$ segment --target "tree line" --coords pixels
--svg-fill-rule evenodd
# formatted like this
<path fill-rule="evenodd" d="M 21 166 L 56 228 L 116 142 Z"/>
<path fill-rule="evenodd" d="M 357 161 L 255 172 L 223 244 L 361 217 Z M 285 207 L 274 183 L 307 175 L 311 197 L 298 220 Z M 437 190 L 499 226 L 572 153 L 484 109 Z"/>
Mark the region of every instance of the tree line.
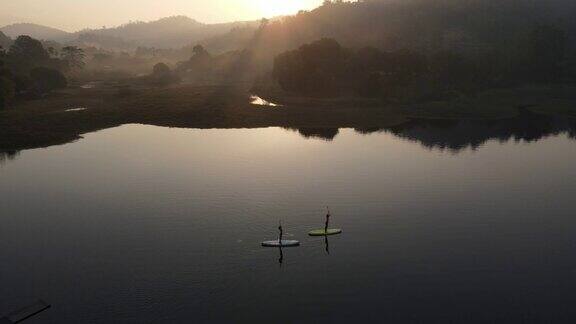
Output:
<path fill-rule="evenodd" d="M 84 61 L 85 55 L 82 49 L 75 46 L 66 46 L 58 50 L 53 47 L 46 48 L 40 41 L 28 36 L 23 35 L 18 37 L 8 49 L 0 48 L 0 109 L 8 107 L 16 98 L 31 99 L 39 98 L 51 91 L 66 87 L 68 83 L 66 74 L 84 67 Z"/>
<path fill-rule="evenodd" d="M 451 50 L 444 50 L 432 52 L 405 50 L 384 51 L 373 47 L 364 47 L 356 50 L 343 47 L 334 39 L 326 38 L 304 45 L 295 50 L 285 52 L 274 58 L 273 75 L 283 89 L 290 92 L 306 95 L 332 96 L 346 94 L 390 98 L 408 96 L 412 98 L 432 99 L 457 93 L 470 94 L 486 88 L 507 87 L 530 83 L 564 83 L 576 81 L 575 58 L 568 49 L 568 38 L 564 30 L 548 25 L 536 25 L 528 37 L 517 43 L 520 45 L 511 50 L 500 48 L 470 55 Z"/>

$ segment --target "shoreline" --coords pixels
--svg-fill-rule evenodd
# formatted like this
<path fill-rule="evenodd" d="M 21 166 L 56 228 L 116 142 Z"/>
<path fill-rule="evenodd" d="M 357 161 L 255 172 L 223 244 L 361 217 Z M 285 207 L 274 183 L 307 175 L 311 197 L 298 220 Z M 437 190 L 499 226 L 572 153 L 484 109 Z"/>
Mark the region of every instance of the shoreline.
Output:
<path fill-rule="evenodd" d="M 13 108 L 0 112 L 0 151 L 17 151 L 65 144 L 79 139 L 85 134 L 126 124 L 142 124 L 168 127 L 205 129 L 222 128 L 251 128 L 274 127 L 297 128 L 379 128 L 397 126 L 413 119 L 448 120 L 499 120 L 518 116 L 522 108 L 535 113 L 557 115 L 568 118 L 576 118 L 576 102 L 568 94 L 573 88 L 569 87 L 558 96 L 558 89 L 544 89 L 494 90 L 480 95 L 475 98 L 461 98 L 447 102 L 401 103 L 384 104 L 375 99 L 351 98 L 323 99 L 298 97 L 261 96 L 266 99 L 282 106 L 257 106 L 250 103 L 250 93 L 247 89 L 233 86 L 203 86 L 177 85 L 164 88 L 137 88 L 117 86 L 108 86 L 93 88 L 70 88 L 52 94 L 44 99 L 18 103 Z"/>

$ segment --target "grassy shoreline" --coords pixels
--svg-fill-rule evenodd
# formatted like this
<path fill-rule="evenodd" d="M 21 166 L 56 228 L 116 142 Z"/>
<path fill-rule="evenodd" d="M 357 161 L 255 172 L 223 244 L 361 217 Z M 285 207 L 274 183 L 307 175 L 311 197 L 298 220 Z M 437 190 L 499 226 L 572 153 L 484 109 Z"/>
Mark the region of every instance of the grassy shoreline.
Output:
<path fill-rule="evenodd" d="M 473 98 L 457 98 L 448 102 L 408 103 L 383 103 L 377 100 L 352 98 L 322 99 L 282 96 L 265 97 L 283 106 L 278 107 L 256 106 L 249 103 L 250 95 L 246 88 L 230 86 L 200 86 L 180 85 L 163 88 L 129 88 L 107 85 L 93 89 L 71 88 L 55 93 L 44 99 L 17 103 L 13 108 L 0 112 L 0 151 L 20 150 L 63 144 L 79 139 L 83 134 L 131 123 L 171 127 L 194 128 L 223 128 L 298 127 L 335 128 L 350 127 L 354 128 L 387 127 L 398 125 L 412 118 L 449 119 L 499 119 L 517 116 L 519 107 L 526 107 L 536 112 L 576 117 L 576 92 L 574 87 L 558 88 L 529 88 L 509 90 L 495 90 L 480 94 Z M 87 108 L 79 111 L 65 111 L 74 108 Z"/>

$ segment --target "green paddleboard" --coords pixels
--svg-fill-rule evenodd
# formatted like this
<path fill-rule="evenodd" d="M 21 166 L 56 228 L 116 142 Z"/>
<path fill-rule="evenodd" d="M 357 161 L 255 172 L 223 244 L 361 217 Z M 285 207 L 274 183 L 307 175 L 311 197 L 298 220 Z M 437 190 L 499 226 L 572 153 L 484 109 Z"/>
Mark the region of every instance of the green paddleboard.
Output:
<path fill-rule="evenodd" d="M 313 230 L 308 233 L 311 236 L 322 236 L 333 235 L 342 233 L 342 230 L 340 229 L 329 229 L 326 231 L 323 229 L 316 229 L 318 230 Z"/>

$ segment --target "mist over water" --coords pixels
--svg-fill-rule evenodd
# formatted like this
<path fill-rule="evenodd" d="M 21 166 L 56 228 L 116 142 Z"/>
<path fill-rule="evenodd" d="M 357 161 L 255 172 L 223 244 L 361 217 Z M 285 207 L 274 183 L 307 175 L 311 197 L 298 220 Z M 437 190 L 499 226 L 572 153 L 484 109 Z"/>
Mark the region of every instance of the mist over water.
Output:
<path fill-rule="evenodd" d="M 359 133 L 351 129 L 327 131 L 305 129 L 298 132 L 278 128 L 213 130 L 175 129 L 130 124 L 88 135 L 76 143 L 23 152 L 0 167 L 0 204 L 2 208 L 0 263 L 0 283 L 3 288 L 2 314 L 19 307 L 33 296 L 45 298 L 54 306 L 38 320 L 55 323 L 110 323 L 238 321 L 307 322 L 319 321 L 348 322 L 358 320 L 481 322 L 522 318 L 537 320 L 571 319 L 571 296 L 576 284 L 569 273 L 576 263 L 574 204 L 576 144 L 565 127 L 551 127 L 535 136 L 514 132 L 488 135 L 481 126 L 465 147 L 442 142 L 440 135 L 446 128 L 415 124 L 397 130 Z M 306 237 L 307 230 L 323 226 L 323 212 L 326 205 L 332 209 L 334 226 L 345 229 L 342 235 L 327 239 Z M 260 248 L 261 241 L 275 238 L 279 218 L 289 239 L 301 240 L 301 248 L 279 250 Z"/>

